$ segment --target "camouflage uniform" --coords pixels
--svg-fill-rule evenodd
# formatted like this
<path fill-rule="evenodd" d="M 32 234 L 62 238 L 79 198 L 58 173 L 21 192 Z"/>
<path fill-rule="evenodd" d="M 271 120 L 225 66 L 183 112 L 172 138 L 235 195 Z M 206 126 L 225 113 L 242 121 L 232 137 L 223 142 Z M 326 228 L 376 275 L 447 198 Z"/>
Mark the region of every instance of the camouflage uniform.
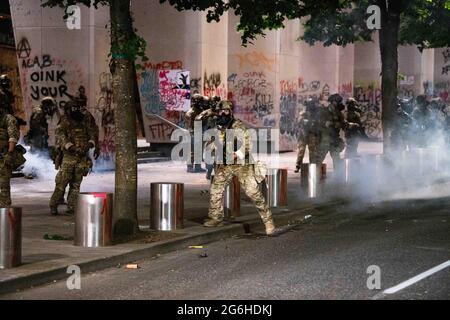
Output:
<path fill-rule="evenodd" d="M 215 128 L 215 124 L 216 110 L 218 104 L 221 100 L 219 96 L 214 96 L 210 99 L 210 103 L 209 107 L 202 111 L 195 119 L 197 121 L 202 121 L 203 132 Z M 214 168 L 214 164 L 208 163 L 205 162 L 206 170 L 206 179 L 209 180 L 211 179 Z M 205 152 L 207 146 L 214 142 L 213 137 L 210 141 L 206 142 L 205 147 Z"/>
<path fill-rule="evenodd" d="M 203 224 L 208 227 L 212 227 L 220 225 L 224 218 L 223 205 L 223 196 L 225 188 L 231 181 L 234 176 L 238 177 L 241 186 L 247 195 L 252 201 L 256 207 L 261 218 L 266 227 L 266 233 L 269 235 L 273 233 L 275 228 L 273 223 L 272 214 L 266 202 L 256 178 L 254 166 L 250 160 L 251 141 L 249 133 L 242 121 L 232 118 L 229 124 L 219 128 L 219 143 L 215 144 L 224 148 L 223 159 L 217 159 L 215 175 L 210 190 L 209 220 Z M 244 152 L 242 152 L 241 148 L 234 153 L 237 158 L 241 159 L 242 163 L 236 159 L 227 159 L 226 150 L 236 150 L 235 141 L 226 141 L 226 129 L 231 129 L 239 131 L 243 134 Z M 222 101 L 218 107 L 232 111 L 231 102 L 227 101 Z"/>
<path fill-rule="evenodd" d="M 85 94 L 84 93 L 85 90 L 83 86 L 80 86 L 79 91 L 79 95 L 74 97 L 73 97 L 72 101 L 75 103 L 80 107 L 81 111 L 85 116 L 85 120 L 87 124 L 90 128 L 94 136 L 93 135 L 93 140 L 95 144 L 95 148 L 94 155 L 95 159 L 97 159 L 100 153 L 99 136 L 99 128 L 96 123 L 95 119 L 91 112 L 87 109 L 87 98 Z"/>
<path fill-rule="evenodd" d="M 194 130 L 196 117 L 203 111 L 203 105 L 206 103 L 205 98 L 198 94 L 195 94 L 192 99 L 191 104 L 191 108 L 186 112 L 185 117 L 185 127 L 189 131 L 191 138 L 191 143 L 190 162 L 187 166 L 187 172 L 202 172 L 206 171 L 201 168 L 201 164 L 194 164 Z"/>
<path fill-rule="evenodd" d="M 74 120 L 71 116 L 63 116 L 56 130 L 56 143 L 63 153 L 62 162 L 55 180 L 56 184 L 55 189 L 50 201 L 50 206 L 52 210 L 52 214 L 57 214 L 56 208 L 64 196 L 67 185 L 69 185 L 69 191 L 67 201 L 69 212 L 73 212 L 83 177 L 87 175 L 92 166 L 92 162 L 88 155 L 89 149 L 96 146 L 95 142 L 97 126 L 89 123 L 85 114 L 83 114 L 82 118 L 78 120 Z"/>
<path fill-rule="evenodd" d="M 20 137 L 19 127 L 16 118 L 10 114 L 7 113 L 5 109 L 0 109 L 0 207 L 6 207 L 11 205 L 10 187 L 10 183 L 13 167 L 12 163 L 13 161 L 13 153 L 9 151 L 11 150 L 10 144 L 16 144 Z M 3 97 L 0 93 L 0 104 Z"/>
<path fill-rule="evenodd" d="M 344 141 L 340 137 L 340 130 L 345 127 L 345 121 L 343 116 L 340 110 L 335 107 L 331 105 L 321 109 L 319 117 L 320 127 L 320 143 L 318 147 L 318 163 L 322 163 L 324 160 L 327 153 L 330 152 L 333 161 L 333 165 L 336 169 L 341 163 L 340 154 L 344 149 L 345 145 Z"/>
<path fill-rule="evenodd" d="M 31 152 L 38 151 L 43 151 L 48 149 L 48 129 L 47 116 L 52 114 L 50 103 L 56 108 L 56 103 L 53 99 L 48 97 L 43 99 L 42 103 L 34 108 L 33 109 L 30 119 L 30 129 L 26 137 L 27 141 L 31 146 Z"/>
<path fill-rule="evenodd" d="M 318 125 L 318 116 L 319 112 L 318 110 L 319 106 L 308 104 L 305 112 L 301 114 L 300 127 L 300 133 L 298 139 L 298 151 L 296 163 L 296 168 L 295 172 L 298 172 L 303 162 L 304 155 L 306 151 L 306 147 L 308 147 L 309 155 L 309 163 L 319 163 L 317 148 L 320 142 L 320 131 Z"/>
<path fill-rule="evenodd" d="M 417 147 L 426 147 L 427 143 L 431 137 L 433 124 L 432 114 L 428 106 L 425 95 L 419 95 L 416 99 L 417 105 L 414 109 L 411 115 L 413 125 L 412 132 L 414 136 L 413 140 Z"/>
<path fill-rule="evenodd" d="M 409 137 L 412 120 L 411 116 L 407 112 L 404 107 L 404 103 L 399 103 L 396 112 L 395 125 L 392 131 L 391 135 L 394 146 L 397 146 L 398 151 L 402 151 L 406 150 L 410 143 Z"/>
<path fill-rule="evenodd" d="M 357 153 L 358 145 L 362 135 L 363 126 L 361 120 L 361 111 L 358 106 L 356 100 L 350 97 L 347 102 L 347 111 L 345 127 L 345 134 L 346 142 L 345 157 L 348 158 L 356 157 Z"/>

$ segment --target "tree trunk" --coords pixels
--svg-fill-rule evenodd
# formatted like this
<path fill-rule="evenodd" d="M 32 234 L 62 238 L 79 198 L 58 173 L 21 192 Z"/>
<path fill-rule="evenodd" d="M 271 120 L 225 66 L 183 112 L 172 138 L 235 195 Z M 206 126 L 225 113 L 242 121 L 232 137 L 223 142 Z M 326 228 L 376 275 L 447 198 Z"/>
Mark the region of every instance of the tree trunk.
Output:
<path fill-rule="evenodd" d="M 137 207 L 137 152 L 136 129 L 136 116 L 134 92 L 134 86 L 135 82 L 133 69 L 134 65 L 133 58 L 127 55 L 121 48 L 124 48 L 127 41 L 132 38 L 133 32 L 131 15 L 130 10 L 130 1 L 116 0 L 110 0 L 111 36 L 111 52 L 112 56 L 111 65 L 111 71 L 113 79 L 113 97 L 116 104 L 115 113 L 115 142 L 116 156 L 114 210 L 114 233 L 118 235 L 129 235 L 138 232 Z"/>
<path fill-rule="evenodd" d="M 383 138 L 383 144 L 384 154 L 391 156 L 395 147 L 392 142 L 391 134 L 395 124 L 395 113 L 397 101 L 398 58 L 398 37 L 400 22 L 400 11 L 395 6 L 394 1 L 389 1 L 389 8 L 386 7 L 386 1 L 378 1 L 381 11 L 381 28 L 379 31 L 379 38 L 381 58 L 382 68 L 382 82 L 381 86 L 382 96 L 382 116 Z"/>

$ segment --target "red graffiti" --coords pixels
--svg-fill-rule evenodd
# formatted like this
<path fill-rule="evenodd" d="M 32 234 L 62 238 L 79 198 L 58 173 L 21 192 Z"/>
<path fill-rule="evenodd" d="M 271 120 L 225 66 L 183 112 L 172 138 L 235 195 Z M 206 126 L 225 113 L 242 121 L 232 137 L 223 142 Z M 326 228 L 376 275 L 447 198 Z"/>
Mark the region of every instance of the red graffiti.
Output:
<path fill-rule="evenodd" d="M 148 62 L 144 64 L 144 69 L 153 69 L 164 70 L 177 69 L 181 69 L 183 68 L 183 64 L 182 61 L 178 60 L 176 61 L 164 61 L 156 63 Z"/>

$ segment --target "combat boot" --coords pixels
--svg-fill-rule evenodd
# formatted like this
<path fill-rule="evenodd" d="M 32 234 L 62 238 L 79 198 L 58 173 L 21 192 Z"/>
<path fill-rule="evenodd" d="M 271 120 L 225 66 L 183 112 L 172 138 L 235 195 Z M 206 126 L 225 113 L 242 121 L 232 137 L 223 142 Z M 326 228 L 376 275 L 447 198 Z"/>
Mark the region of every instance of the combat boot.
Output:
<path fill-rule="evenodd" d="M 294 173 L 298 173 L 300 170 L 299 166 L 298 168 L 297 166 L 294 172 Z"/>
<path fill-rule="evenodd" d="M 50 211 L 51 215 L 55 215 L 54 216 L 58 215 L 58 212 L 57 207 L 50 207 Z"/>
<path fill-rule="evenodd" d="M 214 227 L 223 226 L 223 221 L 221 220 L 213 219 L 209 219 L 205 222 L 204 222 L 203 226 L 206 227 Z"/>
<path fill-rule="evenodd" d="M 275 229 L 275 226 L 273 220 L 272 220 L 265 222 L 266 234 L 267 235 L 269 236 L 274 235 L 276 227 Z"/>
<path fill-rule="evenodd" d="M 72 215 L 74 214 L 74 208 L 70 207 L 68 207 L 66 211 L 67 214 Z"/>

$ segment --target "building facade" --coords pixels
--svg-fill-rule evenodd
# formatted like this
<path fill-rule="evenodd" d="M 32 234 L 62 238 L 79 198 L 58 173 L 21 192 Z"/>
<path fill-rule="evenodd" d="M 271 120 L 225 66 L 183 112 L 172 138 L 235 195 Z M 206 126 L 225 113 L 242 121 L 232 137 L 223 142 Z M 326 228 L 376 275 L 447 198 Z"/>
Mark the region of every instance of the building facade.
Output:
<path fill-rule="evenodd" d="M 161 70 L 187 70 L 190 76 L 189 91 L 211 96 L 216 95 L 233 100 L 237 117 L 254 127 L 280 128 L 280 150 L 292 150 L 296 148 L 299 114 L 307 97 L 317 97 L 324 101 L 329 95 L 337 92 L 347 97 L 354 96 L 364 108 L 363 120 L 368 135 L 374 138 L 382 138 L 381 126 L 380 55 L 376 35 L 373 42 L 352 44 L 346 47 L 316 45 L 312 46 L 297 40 L 302 33 L 300 21 L 288 21 L 284 29 L 270 32 L 247 47 L 242 47 L 240 36 L 235 29 L 239 18 L 231 14 L 224 15 L 219 23 L 207 23 L 204 12 L 178 12 L 167 4 L 161 5 L 156 1 L 134 0 L 132 4 L 135 26 L 148 43 L 147 54 L 149 59 L 137 73 L 137 81 L 144 118 L 146 139 L 151 143 L 169 141 L 172 129 L 185 126 L 183 112 L 173 107 L 170 97 L 163 97 L 159 85 L 164 74 Z M 28 119 L 34 105 L 45 95 L 55 96 L 61 107 L 68 98 L 84 88 L 89 99 L 88 104 L 101 127 L 101 161 L 110 162 L 114 160 L 114 104 L 107 55 L 109 51 L 109 8 L 96 9 L 80 6 L 81 28 L 69 30 L 63 18 L 64 12 L 58 8 L 40 8 L 40 1 L 10 0 L 11 11 L 24 112 Z M 399 73 L 405 76 L 399 82 L 399 96 L 410 97 L 422 93 L 439 95 L 448 102 L 450 87 L 450 48 L 425 50 L 421 53 L 413 46 L 399 47 Z"/>

